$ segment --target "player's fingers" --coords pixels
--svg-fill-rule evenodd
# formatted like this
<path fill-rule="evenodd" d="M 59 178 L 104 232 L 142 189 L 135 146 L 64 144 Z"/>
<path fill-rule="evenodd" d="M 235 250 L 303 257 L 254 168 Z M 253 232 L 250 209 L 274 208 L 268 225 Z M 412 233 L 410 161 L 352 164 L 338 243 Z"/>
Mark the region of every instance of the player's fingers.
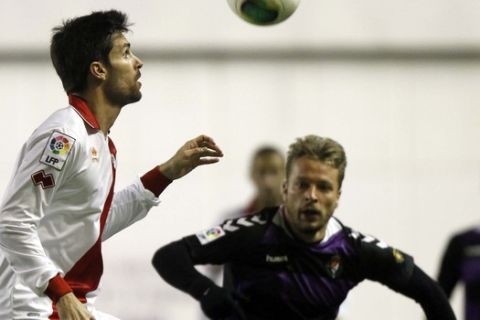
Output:
<path fill-rule="evenodd" d="M 202 158 L 200 159 L 199 159 L 197 164 L 198 166 L 203 165 L 215 163 L 219 162 L 219 159 L 217 158 Z"/>
<path fill-rule="evenodd" d="M 191 156 L 199 158 L 206 157 L 222 157 L 223 155 L 224 154 L 214 149 L 211 149 L 207 147 L 198 147 L 190 150 L 186 151 L 187 156 Z"/>
<path fill-rule="evenodd" d="M 201 135 L 194 139 L 197 145 L 203 147 L 207 147 L 211 149 L 215 150 L 223 155 L 223 153 L 221 150 L 212 138 L 206 135 Z"/>

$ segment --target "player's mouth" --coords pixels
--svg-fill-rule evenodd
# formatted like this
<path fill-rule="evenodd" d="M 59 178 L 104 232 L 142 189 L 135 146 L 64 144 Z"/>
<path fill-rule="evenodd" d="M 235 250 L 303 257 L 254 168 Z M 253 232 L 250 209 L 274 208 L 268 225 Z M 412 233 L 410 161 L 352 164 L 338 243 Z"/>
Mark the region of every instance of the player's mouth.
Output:
<path fill-rule="evenodd" d="M 321 210 L 320 210 L 313 208 L 306 208 L 300 210 L 300 215 L 304 217 L 304 219 L 309 220 L 315 220 L 319 218 L 321 218 L 322 214 Z"/>

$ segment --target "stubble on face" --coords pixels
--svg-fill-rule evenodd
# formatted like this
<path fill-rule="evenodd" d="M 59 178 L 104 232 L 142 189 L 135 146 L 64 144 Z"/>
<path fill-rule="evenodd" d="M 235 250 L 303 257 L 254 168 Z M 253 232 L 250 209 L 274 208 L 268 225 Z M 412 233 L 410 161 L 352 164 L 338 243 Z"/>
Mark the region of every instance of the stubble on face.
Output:
<path fill-rule="evenodd" d="M 142 63 L 131 51 L 129 42 L 122 33 L 116 33 L 112 35 L 112 49 L 109 54 L 109 62 L 107 67 L 108 73 L 108 77 L 104 85 L 106 97 L 114 104 L 122 107 L 128 104 L 136 102 L 140 100 L 142 96 L 140 89 L 142 84 L 137 80 L 141 77 L 140 68 L 142 67 Z"/>
<path fill-rule="evenodd" d="M 285 215 L 290 226 L 296 235 L 306 241 L 311 242 L 322 240 L 324 236 L 327 224 L 337 206 L 338 201 L 340 194 L 338 180 L 338 170 L 319 160 L 315 160 L 306 158 L 299 158 L 293 163 L 290 175 L 285 183 L 283 190 L 283 194 L 285 206 Z"/>

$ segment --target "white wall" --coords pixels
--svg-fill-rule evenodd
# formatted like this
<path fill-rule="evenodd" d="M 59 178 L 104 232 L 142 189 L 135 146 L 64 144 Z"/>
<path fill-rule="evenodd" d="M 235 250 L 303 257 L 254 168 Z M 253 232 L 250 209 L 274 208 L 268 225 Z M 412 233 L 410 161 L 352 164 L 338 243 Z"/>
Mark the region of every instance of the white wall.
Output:
<path fill-rule="evenodd" d="M 2 0 L 0 3 L 1 49 L 27 48 L 44 49 L 49 42 L 51 28 L 67 18 L 89 13 L 93 10 L 101 10 L 116 8 L 127 12 L 135 24 L 134 28 L 137 46 L 152 48 L 214 46 L 243 47 L 252 45 L 256 48 L 269 46 L 358 46 L 362 47 L 383 46 L 405 47 L 416 46 L 468 46 L 478 48 L 480 33 L 478 18 L 480 3 L 475 0 L 434 0 L 398 1 L 368 0 L 364 1 L 344 0 L 329 1 L 319 0 L 302 0 L 296 13 L 284 24 L 271 27 L 256 27 L 245 23 L 233 15 L 225 0 L 145 0 L 140 2 L 121 0 L 86 0 L 82 1 L 64 0 L 49 0 L 45 1 L 29 0 Z"/>
<path fill-rule="evenodd" d="M 163 203 L 145 219 L 105 243 L 104 295 L 98 301 L 99 308 L 127 319 L 197 319 L 197 306 L 194 300 L 166 285 L 154 272 L 149 262 L 153 253 L 162 244 L 211 225 L 223 211 L 247 201 L 251 192 L 246 173 L 246 165 L 253 149 L 260 143 L 272 142 L 285 149 L 296 137 L 311 133 L 330 136 L 345 145 L 349 162 L 341 203 L 336 215 L 346 224 L 374 235 L 414 255 L 417 263 L 434 276 L 443 245 L 452 231 L 479 222 L 480 156 L 478 141 L 480 134 L 480 96 L 477 87 L 480 82 L 480 59 L 461 60 L 395 59 L 309 59 L 251 60 L 223 59 L 161 60 L 153 55 L 144 61 L 142 88 L 144 98 L 138 103 L 124 108 L 111 133 L 119 151 L 118 188 L 127 185 L 134 177 L 171 156 L 184 141 L 200 133 L 210 134 L 224 150 L 225 158 L 215 166 L 201 168 L 169 187 L 162 195 Z M 140 4 L 132 2 L 72 2 L 68 7 L 64 2 L 4 1 L 0 3 L 1 52 L 40 52 L 48 47 L 49 30 L 63 18 L 101 8 L 117 7 L 127 11 L 135 23 L 132 43 L 138 51 L 203 47 L 243 49 L 286 47 L 296 44 L 308 49 L 347 47 L 355 54 L 355 48 L 440 46 L 453 49 L 470 47 L 479 40 L 476 2 L 422 1 L 412 5 L 388 4 L 382 1 L 370 1 L 360 5 L 353 1 L 303 1 L 298 11 L 284 25 L 268 28 L 252 27 L 234 17 L 224 1 L 145 1 Z M 59 81 L 48 61 L 20 61 L 0 60 L 0 115 L 3 125 L 0 137 L 0 192 L 6 188 L 16 155 L 23 141 L 50 112 L 67 104 Z M 377 284 L 363 283 L 351 293 L 345 319 L 422 319 L 422 313 L 417 305 Z M 457 296 L 454 308 L 461 310 Z M 27 18 L 25 11 L 38 13 Z"/>

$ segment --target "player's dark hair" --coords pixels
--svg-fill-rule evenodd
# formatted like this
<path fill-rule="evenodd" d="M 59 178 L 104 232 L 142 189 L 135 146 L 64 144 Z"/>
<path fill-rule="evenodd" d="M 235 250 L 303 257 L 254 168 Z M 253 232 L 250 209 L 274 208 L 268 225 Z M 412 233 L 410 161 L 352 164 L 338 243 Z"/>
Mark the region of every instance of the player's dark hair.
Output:
<path fill-rule="evenodd" d="M 108 11 L 99 11 L 83 16 L 74 18 L 63 22 L 62 25 L 53 28 L 53 35 L 51 40 L 50 53 L 51 59 L 55 69 L 61 80 L 65 91 L 69 94 L 73 92 L 80 92 L 85 89 L 90 65 L 93 61 L 99 61 L 109 64 L 108 55 L 112 47 L 111 36 L 117 32 L 125 32 L 129 30 L 128 18 L 124 13 L 114 10 Z"/>
<path fill-rule="evenodd" d="M 313 135 L 308 135 L 302 138 L 299 138 L 289 146 L 289 150 L 287 155 L 286 172 L 287 180 L 290 175 L 291 170 L 294 160 L 302 157 L 306 157 L 310 159 L 319 160 L 338 170 L 339 174 L 338 184 L 339 182 L 339 189 L 341 188 L 344 177 L 347 164 L 346 156 L 343 148 L 339 143 L 332 139 Z"/>

